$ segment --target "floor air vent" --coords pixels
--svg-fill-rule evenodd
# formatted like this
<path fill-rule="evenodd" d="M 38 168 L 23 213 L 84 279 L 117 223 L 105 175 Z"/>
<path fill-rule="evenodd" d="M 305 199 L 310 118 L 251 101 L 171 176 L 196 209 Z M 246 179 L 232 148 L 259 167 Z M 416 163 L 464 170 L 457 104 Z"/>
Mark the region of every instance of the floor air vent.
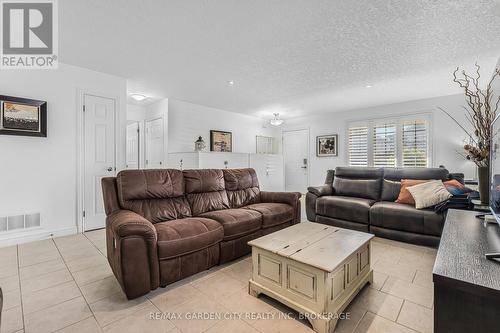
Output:
<path fill-rule="evenodd" d="M 40 213 L 35 213 L 31 214 L 19 215 L 12 216 L 0 217 L 0 232 L 28 229 L 28 228 L 39 227 L 41 222 Z"/>

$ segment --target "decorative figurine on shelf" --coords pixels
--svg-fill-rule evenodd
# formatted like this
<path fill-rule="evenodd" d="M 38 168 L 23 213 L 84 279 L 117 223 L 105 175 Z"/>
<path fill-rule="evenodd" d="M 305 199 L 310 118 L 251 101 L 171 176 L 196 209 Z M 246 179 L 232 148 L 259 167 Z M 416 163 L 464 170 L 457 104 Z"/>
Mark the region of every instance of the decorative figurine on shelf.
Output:
<path fill-rule="evenodd" d="M 203 151 L 206 147 L 206 145 L 201 135 L 200 137 L 199 135 L 198 140 L 195 141 L 195 151 L 199 152 Z"/>

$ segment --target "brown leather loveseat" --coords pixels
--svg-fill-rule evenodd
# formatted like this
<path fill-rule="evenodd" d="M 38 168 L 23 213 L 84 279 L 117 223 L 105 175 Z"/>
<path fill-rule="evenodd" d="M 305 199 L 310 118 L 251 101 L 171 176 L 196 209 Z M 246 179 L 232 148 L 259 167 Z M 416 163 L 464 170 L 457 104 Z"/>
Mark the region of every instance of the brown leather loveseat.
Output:
<path fill-rule="evenodd" d="M 102 183 L 106 215 L 106 235 L 108 260 L 115 275 L 129 299 L 139 297 L 160 286 L 164 286 L 199 272 L 249 253 L 248 241 L 300 222 L 300 193 L 260 191 L 257 177 L 254 169 L 218 169 L 187 170 L 161 169 L 157 170 L 123 170 L 115 177 L 102 178 Z"/>

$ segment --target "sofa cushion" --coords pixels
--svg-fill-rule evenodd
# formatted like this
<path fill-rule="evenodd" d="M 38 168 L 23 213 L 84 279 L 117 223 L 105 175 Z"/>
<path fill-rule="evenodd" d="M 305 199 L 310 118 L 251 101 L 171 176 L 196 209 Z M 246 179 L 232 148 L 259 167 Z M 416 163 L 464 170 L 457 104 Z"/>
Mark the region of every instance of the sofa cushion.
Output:
<path fill-rule="evenodd" d="M 231 208 L 239 208 L 251 204 L 259 202 L 259 196 L 260 192 L 258 179 L 255 170 L 251 168 L 245 168 L 243 169 L 224 169 L 223 171 L 226 191 L 227 191 L 228 198 Z"/>
<path fill-rule="evenodd" d="M 374 200 L 379 200 L 381 191 L 381 185 L 383 174 L 383 169 L 377 168 L 345 167 L 337 167 L 335 170 L 335 175 L 333 183 L 333 187 L 335 195 L 369 199 Z"/>
<path fill-rule="evenodd" d="M 369 223 L 369 212 L 370 208 L 376 201 L 369 199 L 340 196 L 324 196 L 326 197 L 321 197 L 316 200 L 316 213 L 319 215 L 355 222 L 367 224 Z"/>
<path fill-rule="evenodd" d="M 217 211 L 207 212 L 200 216 L 215 220 L 223 226 L 224 232 L 224 240 L 231 240 L 254 232 L 260 229 L 262 225 L 262 216 L 257 212 L 244 209 L 226 209 Z"/>
<path fill-rule="evenodd" d="M 196 217 L 198 218 L 187 218 L 157 223 L 154 226 L 158 236 L 158 255 L 160 260 L 165 259 L 169 259 L 181 256 L 204 249 L 220 242 L 224 238 L 224 233 L 222 225 L 215 221 L 210 219 Z"/>
<path fill-rule="evenodd" d="M 401 190 L 401 181 L 390 180 L 384 179 L 382 183 L 382 188 L 381 201 L 396 201 L 398 197 Z"/>
<path fill-rule="evenodd" d="M 291 221 L 294 217 L 294 212 L 293 207 L 287 204 L 279 203 L 259 203 L 257 204 L 253 204 L 243 207 L 244 209 L 251 210 L 255 211 L 261 214 L 263 218 L 262 227 L 267 228 L 285 223 Z"/>
<path fill-rule="evenodd" d="M 370 224 L 376 226 L 391 229 L 430 235 L 440 236 L 444 225 L 444 214 L 436 214 L 433 210 L 427 209 L 418 210 L 414 207 L 409 205 L 401 204 L 394 202 L 377 202 L 370 208 Z"/>
<path fill-rule="evenodd" d="M 226 192 L 222 170 L 214 169 L 202 169 L 200 170 L 185 170 L 183 171 L 185 182 L 186 196 L 191 208 L 194 217 L 206 212 L 230 208 Z"/>
<path fill-rule="evenodd" d="M 191 216 L 191 209 L 184 195 L 184 180 L 182 172 L 178 170 L 168 169 L 162 170 L 125 170 L 118 173 L 116 181 L 117 185 L 118 197 L 121 208 L 132 211 L 142 216 L 151 222 L 156 223 L 168 220 L 178 219 Z"/>

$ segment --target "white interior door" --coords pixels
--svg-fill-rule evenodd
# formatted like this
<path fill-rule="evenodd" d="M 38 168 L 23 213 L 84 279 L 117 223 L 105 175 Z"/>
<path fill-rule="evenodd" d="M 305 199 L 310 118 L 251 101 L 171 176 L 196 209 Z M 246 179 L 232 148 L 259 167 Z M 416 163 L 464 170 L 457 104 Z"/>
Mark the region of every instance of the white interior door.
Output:
<path fill-rule="evenodd" d="M 134 122 L 127 125 L 126 134 L 126 169 L 140 169 L 140 158 L 139 154 L 140 154 L 139 122 Z"/>
<path fill-rule="evenodd" d="M 115 140 L 115 124 L 116 104 L 114 99 L 84 94 L 84 188 L 83 204 L 84 208 L 84 231 L 96 229 L 105 227 L 105 216 L 101 184 L 101 177 L 114 176 L 116 171 Z"/>
<path fill-rule="evenodd" d="M 156 118 L 158 119 L 146 120 L 146 145 L 145 149 L 146 157 L 146 168 L 152 169 L 153 168 L 160 168 L 163 166 L 164 154 L 164 133 L 163 118 Z"/>
<path fill-rule="evenodd" d="M 294 131 L 287 131 L 283 132 L 283 152 L 285 168 L 285 187 L 286 191 L 294 191 L 304 193 L 307 191 L 309 174 L 308 175 L 309 161 L 309 130 L 296 130 Z"/>

